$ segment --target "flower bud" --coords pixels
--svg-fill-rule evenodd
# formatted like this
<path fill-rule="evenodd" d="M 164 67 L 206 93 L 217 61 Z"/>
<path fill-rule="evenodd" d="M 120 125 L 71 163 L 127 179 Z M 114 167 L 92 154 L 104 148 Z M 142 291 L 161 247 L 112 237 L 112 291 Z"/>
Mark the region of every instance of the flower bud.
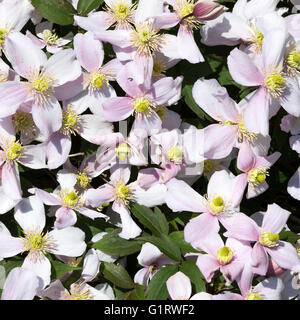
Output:
<path fill-rule="evenodd" d="M 193 15 L 197 18 L 201 20 L 211 20 L 215 19 L 220 15 L 227 10 L 227 8 L 220 4 L 212 0 L 200 0 L 195 4 L 193 12 Z"/>

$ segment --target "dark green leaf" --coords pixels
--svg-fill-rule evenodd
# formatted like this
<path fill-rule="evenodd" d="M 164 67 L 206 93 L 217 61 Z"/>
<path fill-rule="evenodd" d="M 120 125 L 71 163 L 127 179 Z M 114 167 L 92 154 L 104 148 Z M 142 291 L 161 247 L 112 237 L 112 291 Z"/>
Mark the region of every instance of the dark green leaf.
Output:
<path fill-rule="evenodd" d="M 160 237 L 145 235 L 136 239 L 146 242 L 149 242 L 154 245 L 162 252 L 170 258 L 176 261 L 180 261 L 181 259 L 181 252 L 179 247 L 172 239 L 167 236 L 163 234 L 162 233 Z"/>
<path fill-rule="evenodd" d="M 176 232 L 172 232 L 169 236 L 180 248 L 183 252 L 189 253 L 191 252 L 198 253 L 200 252 L 195 249 L 188 243 L 184 240 L 184 232 L 182 231 L 174 231 Z"/>
<path fill-rule="evenodd" d="M 126 270 L 122 265 L 115 265 L 114 263 L 102 262 L 101 265 L 101 270 L 105 278 L 113 283 L 117 286 L 121 288 L 127 289 L 131 289 L 134 288 L 134 283 L 130 276 Z"/>
<path fill-rule="evenodd" d="M 177 265 L 170 265 L 165 267 L 164 267 L 157 272 L 151 280 L 147 288 L 146 293 L 146 299 L 149 300 L 164 300 L 168 298 L 169 294 L 166 285 L 166 281 L 179 270 Z"/>
<path fill-rule="evenodd" d="M 50 260 L 53 270 L 52 274 L 51 274 L 53 278 L 56 278 L 65 274 L 70 271 L 79 270 L 83 269 L 80 267 L 76 267 L 65 264 L 59 261 L 53 260 L 51 262 Z"/>
<path fill-rule="evenodd" d="M 140 251 L 142 243 L 141 241 L 131 240 L 126 240 L 118 236 L 117 232 L 121 232 L 118 230 L 116 230 L 106 235 L 100 240 L 98 242 L 94 243 L 92 247 L 96 249 L 98 249 L 106 253 L 111 254 L 117 254 L 121 256 L 129 255 L 138 251 Z"/>
<path fill-rule="evenodd" d="M 162 234 L 168 234 L 168 224 L 166 219 L 159 209 L 157 209 L 154 213 L 148 208 L 144 206 L 140 205 L 136 203 L 132 203 L 131 206 L 131 210 L 132 212 L 144 226 L 148 228 L 154 235 L 159 236 Z"/>
<path fill-rule="evenodd" d="M 68 25 L 73 24 L 74 20 L 73 16 L 76 14 L 76 11 L 72 5 L 66 0 L 32 0 L 32 4 L 39 12 L 43 17 L 50 21 L 60 25 Z"/>
<path fill-rule="evenodd" d="M 103 2 L 105 0 L 79 0 L 78 3 L 77 8 L 77 12 L 78 10 L 79 15 L 86 15 L 94 9 L 98 8 Z"/>
<path fill-rule="evenodd" d="M 118 296 L 117 296 L 116 300 L 145 300 L 145 287 L 140 285 L 137 285 L 133 290 L 123 293 Z"/>
<path fill-rule="evenodd" d="M 280 232 L 279 235 L 280 240 L 292 243 L 294 244 L 295 243 L 300 239 L 300 236 L 295 233 L 291 231 L 288 231 L 284 230 Z"/>
<path fill-rule="evenodd" d="M 194 261 L 188 260 L 190 261 L 186 261 L 180 266 L 179 271 L 183 272 L 185 275 L 189 277 L 192 283 L 195 287 L 197 293 L 200 292 L 204 292 L 206 291 L 204 278 L 198 267 L 196 265 Z"/>

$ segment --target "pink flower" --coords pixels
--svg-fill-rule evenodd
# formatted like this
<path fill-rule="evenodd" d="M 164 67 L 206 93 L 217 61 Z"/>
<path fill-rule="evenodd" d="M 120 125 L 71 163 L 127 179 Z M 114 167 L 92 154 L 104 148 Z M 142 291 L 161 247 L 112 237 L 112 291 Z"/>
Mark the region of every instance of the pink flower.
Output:
<path fill-rule="evenodd" d="M 275 204 L 268 205 L 268 208 L 263 217 L 263 221 L 260 227 L 250 218 L 245 215 L 239 215 L 234 218 L 234 222 L 229 226 L 228 231 L 224 233 L 225 236 L 248 241 L 255 242 L 252 253 L 251 258 L 252 269 L 254 273 L 265 276 L 269 265 L 269 259 L 268 254 L 280 267 L 292 270 L 298 267 L 299 269 L 299 258 L 296 249 L 290 243 L 279 240 L 279 234 L 285 225 L 290 214 L 291 213 L 283 209 Z"/>
<path fill-rule="evenodd" d="M 252 59 L 245 53 L 237 49 L 232 50 L 228 58 L 228 64 L 229 70 L 234 80 L 239 83 L 246 86 L 260 87 L 252 96 L 246 109 L 244 114 L 245 128 L 252 132 L 267 135 L 269 131 L 269 118 L 273 115 L 277 113 L 280 105 L 289 113 L 296 117 L 300 116 L 300 108 L 298 107 L 300 102 L 300 89 L 297 79 L 293 76 L 288 76 L 283 69 L 284 63 L 285 52 L 288 36 L 285 26 L 283 25 L 281 29 L 276 29 L 272 30 L 266 34 L 263 41 L 261 58 Z M 272 52 L 268 49 L 272 46 L 273 48 Z M 271 111 L 272 109 L 277 111 Z"/>
<path fill-rule="evenodd" d="M 243 270 L 248 261 L 251 250 L 250 242 L 237 240 L 232 238 L 227 238 L 225 245 L 219 234 L 211 234 L 201 241 L 201 250 L 206 252 L 206 254 L 200 254 L 197 259 L 197 265 L 204 276 L 207 282 L 210 282 L 216 270 L 220 270 L 226 280 L 226 285 L 229 285 L 240 277 Z"/>
<path fill-rule="evenodd" d="M 279 152 L 276 152 L 271 155 L 267 157 L 263 157 L 255 156 L 249 145 L 245 141 L 241 146 L 239 152 L 237 161 L 237 165 L 238 169 L 244 172 L 236 177 L 234 204 L 239 205 L 243 197 L 244 191 L 248 185 L 247 199 L 249 199 L 259 195 L 268 189 L 268 185 L 266 181 L 270 167 L 276 162 L 281 155 Z"/>

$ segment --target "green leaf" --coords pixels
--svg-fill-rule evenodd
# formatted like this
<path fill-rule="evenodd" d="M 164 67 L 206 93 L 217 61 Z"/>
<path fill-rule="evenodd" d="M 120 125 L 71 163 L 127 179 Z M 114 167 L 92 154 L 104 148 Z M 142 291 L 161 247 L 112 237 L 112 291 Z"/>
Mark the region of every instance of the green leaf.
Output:
<path fill-rule="evenodd" d="M 113 283 L 117 286 L 121 288 L 127 289 L 131 289 L 135 286 L 133 281 L 128 273 L 125 268 L 121 265 L 115 265 L 114 263 L 102 262 L 101 265 L 101 270 L 105 278 Z"/>
<path fill-rule="evenodd" d="M 79 15 L 86 15 L 94 9 L 98 8 L 103 2 L 105 0 L 79 0 L 78 3 L 77 8 L 77 12 L 78 10 Z"/>
<path fill-rule="evenodd" d="M 183 272 L 185 275 L 189 277 L 192 283 L 195 287 L 197 293 L 200 292 L 205 292 L 206 290 L 204 278 L 198 267 L 196 265 L 194 261 L 188 260 L 189 261 L 185 261 L 179 268 L 179 271 Z"/>
<path fill-rule="evenodd" d="M 167 299 L 169 295 L 166 284 L 166 281 L 179 270 L 177 265 L 170 265 L 160 269 L 154 276 L 151 280 L 147 288 L 146 293 L 146 300 L 163 300 Z"/>
<path fill-rule="evenodd" d="M 194 253 L 198 253 L 200 252 L 195 249 L 188 243 L 184 240 L 184 232 L 182 231 L 175 231 L 170 234 L 169 237 L 170 238 L 179 246 L 182 251 L 188 253 L 192 252 Z"/>
<path fill-rule="evenodd" d="M 56 278 L 65 274 L 70 271 L 79 270 L 83 269 L 80 267 L 76 267 L 65 264 L 59 261 L 52 260 L 50 261 L 53 269 L 53 271 L 51 274 L 52 278 Z"/>
<path fill-rule="evenodd" d="M 288 231 L 284 230 L 280 232 L 279 235 L 280 240 L 292 243 L 293 244 L 297 242 L 300 238 L 300 236 L 295 233 L 291 231 Z"/>
<path fill-rule="evenodd" d="M 60 25 L 68 25 L 73 24 L 74 20 L 73 16 L 76 14 L 76 11 L 72 5 L 66 0 L 32 0 L 31 2 L 32 4 L 39 12 L 43 17 L 50 21 Z"/>
<path fill-rule="evenodd" d="M 92 247 L 96 249 L 98 249 L 108 254 L 117 254 L 121 256 L 123 256 L 131 254 L 140 251 L 142 245 L 142 241 L 130 240 L 126 240 L 120 237 L 119 237 L 117 233 L 121 231 L 120 230 L 116 230 L 112 232 L 111 232 L 106 235 L 100 240 L 98 242 L 94 243 Z"/>
<path fill-rule="evenodd" d="M 152 232 L 155 236 L 159 236 L 162 234 L 168 235 L 168 223 L 165 217 L 158 208 L 154 213 L 150 209 L 145 206 L 140 205 L 136 203 L 132 203 L 131 206 L 131 210 L 135 217 L 137 217 L 140 222 Z"/>
<path fill-rule="evenodd" d="M 170 258 L 176 261 L 180 261 L 181 259 L 181 252 L 179 246 L 170 238 L 167 235 L 161 234 L 160 237 L 145 235 L 142 236 L 136 239 L 146 242 L 149 242 L 154 245 L 162 252 Z"/>
<path fill-rule="evenodd" d="M 137 285 L 135 289 L 132 290 L 121 294 L 117 296 L 116 300 L 145 300 L 145 287 L 140 285 Z"/>

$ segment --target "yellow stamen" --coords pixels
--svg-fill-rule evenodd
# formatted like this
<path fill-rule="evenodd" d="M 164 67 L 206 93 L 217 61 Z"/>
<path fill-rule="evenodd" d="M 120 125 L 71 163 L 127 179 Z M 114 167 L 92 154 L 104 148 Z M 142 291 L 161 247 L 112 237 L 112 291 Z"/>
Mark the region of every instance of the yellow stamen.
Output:
<path fill-rule="evenodd" d="M 279 235 L 271 232 L 263 231 L 260 236 L 259 241 L 262 245 L 269 247 L 273 247 L 278 246 Z"/>
<path fill-rule="evenodd" d="M 130 1 L 126 0 L 115 0 L 109 8 L 108 6 L 104 9 L 109 13 L 108 18 L 108 20 L 113 24 L 117 23 L 116 24 L 122 29 L 130 29 L 131 27 L 130 23 L 134 23 L 134 10 L 136 6 L 136 4 L 132 4 Z"/>
<path fill-rule="evenodd" d="M 86 172 L 84 171 L 77 173 L 77 182 L 76 182 L 78 186 L 84 189 L 85 189 L 92 180 L 92 178 L 88 176 Z"/>
<path fill-rule="evenodd" d="M 117 148 L 116 149 L 116 154 L 118 158 L 122 161 L 126 160 L 129 156 L 131 152 L 131 148 L 130 147 L 127 143 L 123 142 L 124 143 L 119 144 Z"/>
<path fill-rule="evenodd" d="M 51 252 L 55 245 L 52 237 L 47 233 L 44 235 L 40 227 L 34 227 L 23 232 L 25 236 L 22 240 L 23 251 L 29 251 L 29 258 L 34 261 L 35 261 L 39 260 L 43 258 L 45 253 L 47 252 Z"/>
<path fill-rule="evenodd" d="M 171 148 L 168 153 L 168 156 L 170 160 L 171 161 L 175 163 L 180 163 L 182 162 L 183 154 L 182 150 L 179 147 L 175 146 Z"/>
<path fill-rule="evenodd" d="M 133 47 L 137 48 L 137 53 L 140 55 L 150 56 L 154 51 L 159 51 L 161 46 L 164 41 L 164 36 L 160 34 L 158 30 L 152 28 L 152 22 L 147 21 L 149 22 L 140 23 L 136 25 L 136 30 L 131 32 L 130 38 L 131 44 L 132 42 Z"/>
<path fill-rule="evenodd" d="M 70 294 L 66 292 L 61 293 L 61 297 L 65 300 L 93 300 L 93 296 L 89 289 L 85 288 L 84 289 L 84 284 L 78 283 L 80 284 L 75 283 L 71 285 L 70 290 Z"/>
<path fill-rule="evenodd" d="M 217 215 L 223 211 L 225 207 L 224 201 L 223 201 L 222 197 L 219 196 L 210 201 L 210 212 L 215 215 Z"/>
<path fill-rule="evenodd" d="M 9 160 L 16 161 L 19 159 L 23 152 L 25 148 L 19 143 L 21 142 L 16 141 L 11 143 L 6 150 L 6 158 Z"/>
<path fill-rule="evenodd" d="M 57 34 L 53 33 L 49 30 L 45 30 L 43 33 L 43 38 L 46 43 L 50 45 L 56 45 L 59 38 Z"/>
<path fill-rule="evenodd" d="M 192 15 L 194 10 L 195 5 L 194 0 L 176 0 L 174 7 L 174 9 L 178 16 L 182 19 L 184 18 L 185 27 L 190 29 L 194 29 L 199 28 L 201 23 Z"/>
<path fill-rule="evenodd" d="M 137 112 L 143 113 L 146 112 L 150 108 L 151 104 L 149 100 L 144 98 L 137 98 L 133 103 L 134 110 Z"/>
<path fill-rule="evenodd" d="M 33 98 L 35 103 L 38 104 L 44 104 L 50 98 L 54 91 L 53 87 L 54 83 L 54 79 L 53 78 L 46 70 L 42 71 L 38 70 L 32 70 L 26 77 L 29 81 L 27 84 L 30 93 Z"/>
<path fill-rule="evenodd" d="M 247 295 L 245 299 L 246 300 L 264 300 L 259 294 L 251 293 Z"/>
<path fill-rule="evenodd" d="M 281 96 L 284 91 L 286 87 L 286 80 L 283 72 L 276 71 L 272 71 L 274 72 L 268 74 L 265 79 L 265 86 L 272 97 L 277 98 Z"/>
<path fill-rule="evenodd" d="M 115 191 L 115 199 L 117 202 L 127 206 L 129 204 L 130 200 L 133 200 L 134 198 L 133 191 L 130 187 L 125 185 L 125 183 L 123 179 L 121 179 L 114 185 Z"/>
<path fill-rule="evenodd" d="M 24 112 L 20 111 L 18 111 L 13 115 L 12 119 L 13 123 L 16 133 L 18 133 L 22 134 L 26 136 L 32 135 L 36 130 L 36 126 L 35 125 L 31 114 L 29 113 Z"/>
<path fill-rule="evenodd" d="M 261 184 L 261 183 L 265 181 L 268 174 L 266 169 L 255 168 L 255 169 L 250 170 L 248 174 L 248 180 L 253 186 L 257 186 Z"/>
<path fill-rule="evenodd" d="M 289 75 L 294 76 L 298 73 L 300 72 L 300 51 L 298 47 L 296 46 L 294 46 L 290 51 L 287 57 L 285 62 L 286 66 L 287 72 Z"/>
<path fill-rule="evenodd" d="M 80 132 L 80 115 L 76 114 L 78 113 L 72 109 L 71 105 L 68 105 L 66 109 L 63 111 L 63 115 L 62 126 L 60 131 L 65 135 L 67 135 L 67 136 L 72 134 L 75 135 Z"/>
<path fill-rule="evenodd" d="M 73 208 L 80 207 L 82 204 L 82 200 L 81 196 L 79 196 L 77 191 L 75 190 L 70 191 L 72 192 L 65 191 L 67 190 L 62 190 L 60 194 L 60 197 L 65 207 Z"/>
<path fill-rule="evenodd" d="M 217 254 L 217 258 L 219 262 L 223 265 L 230 263 L 234 256 L 233 252 L 229 247 L 225 246 L 218 250 Z"/>
<path fill-rule="evenodd" d="M 252 28 L 252 39 L 250 40 L 250 44 L 254 49 L 257 53 L 260 53 L 261 51 L 264 38 L 264 36 L 257 28 L 253 27 Z"/>

